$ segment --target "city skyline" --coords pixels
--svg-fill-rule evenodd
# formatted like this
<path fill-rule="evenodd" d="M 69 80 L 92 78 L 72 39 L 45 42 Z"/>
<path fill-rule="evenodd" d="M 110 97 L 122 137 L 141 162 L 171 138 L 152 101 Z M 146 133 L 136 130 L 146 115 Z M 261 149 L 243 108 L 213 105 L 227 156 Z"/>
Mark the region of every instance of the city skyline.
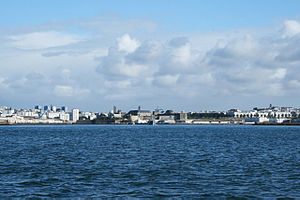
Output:
<path fill-rule="evenodd" d="M 124 2 L 118 1 L 35 1 L 3 1 L 0 22 L 0 105 L 31 108 L 35 104 L 46 105 L 50 102 L 54 105 L 65 105 L 91 111 L 105 111 L 115 105 L 125 110 L 130 110 L 138 105 L 151 109 L 157 107 L 184 110 L 227 110 L 231 108 L 248 109 L 253 106 L 264 107 L 270 104 L 300 107 L 300 79 L 298 75 L 300 71 L 300 21 L 298 8 L 300 4 L 298 1 L 242 1 L 211 2 L 197 1 L 182 2 L 178 1 L 161 1 L 141 2 L 132 0 Z"/>
<path fill-rule="evenodd" d="M 276 124 L 287 125 L 299 125 L 300 119 L 300 108 L 274 106 L 270 103 L 269 107 L 261 108 L 256 107 L 250 110 L 244 111 L 237 109 L 232 109 L 224 111 L 191 111 L 187 112 L 183 111 L 177 112 L 170 109 L 156 109 L 152 110 L 144 109 L 140 106 L 136 109 L 125 111 L 120 109 L 115 106 L 108 112 L 99 112 L 83 111 L 77 108 L 73 108 L 69 110 L 67 106 L 60 106 L 50 105 L 41 106 L 37 105 L 32 109 L 21 109 L 9 108 L 5 106 L 0 106 L 0 125 L 27 124 L 113 124 L 132 125 L 136 124 L 145 125 L 168 124 L 178 125 L 205 124 L 216 124 L 255 125 L 260 124 L 264 125 L 268 124 L 272 125 Z"/>
<path fill-rule="evenodd" d="M 7 105 L 0 105 L 0 109 L 4 108 L 10 110 L 20 110 L 29 111 L 33 110 L 48 111 L 63 111 L 67 113 L 72 111 L 73 109 L 77 109 L 81 112 L 105 113 L 109 113 L 111 112 L 115 113 L 122 112 L 129 112 L 133 110 L 141 110 L 152 111 L 165 112 L 171 110 L 179 113 L 180 112 L 202 113 L 209 112 L 213 113 L 214 112 L 230 112 L 233 110 L 238 110 L 241 112 L 247 112 L 253 110 L 266 110 L 272 108 L 293 109 L 295 109 L 300 110 L 300 107 L 291 106 L 277 105 L 270 104 L 261 107 L 252 105 L 246 109 L 238 108 L 240 107 L 235 107 L 227 108 L 222 110 L 212 109 L 207 109 L 199 110 L 195 109 L 187 110 L 181 110 L 177 108 L 165 107 L 157 107 L 159 106 L 153 107 L 144 107 L 140 105 L 135 105 L 137 106 L 129 108 L 128 110 L 116 105 L 114 105 L 110 107 L 103 110 L 95 109 L 97 110 L 85 110 L 81 108 L 78 106 L 70 107 L 67 105 L 60 105 L 50 104 L 40 105 L 36 104 L 29 107 L 14 107 Z"/>

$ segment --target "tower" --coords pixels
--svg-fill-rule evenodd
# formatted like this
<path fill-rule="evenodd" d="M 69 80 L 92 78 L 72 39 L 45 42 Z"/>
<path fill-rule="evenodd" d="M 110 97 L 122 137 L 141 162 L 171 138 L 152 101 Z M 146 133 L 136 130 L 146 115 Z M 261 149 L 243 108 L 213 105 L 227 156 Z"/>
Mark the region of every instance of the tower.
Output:
<path fill-rule="evenodd" d="M 79 109 L 75 108 L 73 109 L 72 110 L 72 120 L 73 122 L 77 122 L 79 119 Z"/>

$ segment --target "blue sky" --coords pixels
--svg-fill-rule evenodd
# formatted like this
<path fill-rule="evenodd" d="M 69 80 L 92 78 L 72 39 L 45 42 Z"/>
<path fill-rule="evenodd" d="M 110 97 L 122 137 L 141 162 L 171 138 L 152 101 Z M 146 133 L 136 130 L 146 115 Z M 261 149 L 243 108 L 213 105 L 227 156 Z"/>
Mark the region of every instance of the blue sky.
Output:
<path fill-rule="evenodd" d="M 232 108 L 249 109 L 256 106 L 261 107 L 271 104 L 275 105 L 300 107 L 299 99 L 300 95 L 300 39 L 300 1 L 293 0 L 237 1 L 174 1 L 160 1 L 156 0 L 148 1 L 129 0 L 125 1 L 101 1 L 97 0 L 73 1 L 46 0 L 8 1 L 2 0 L 0 8 L 0 91 L 0 105 L 22 108 L 31 108 L 37 104 L 66 105 L 70 107 L 78 107 L 82 110 L 107 111 L 114 105 L 123 110 L 129 110 L 140 105 L 144 108 L 152 109 L 158 106 L 164 109 L 185 110 L 226 110 Z"/>
<path fill-rule="evenodd" d="M 296 0 L 266 0 L 262 1 L 256 0 L 230 0 L 226 1 L 214 0 L 209 1 L 193 0 L 184 1 L 172 0 L 158 0 L 146 1 L 134 0 L 118 1 L 114 0 L 110 1 L 88 0 L 47 0 L 43 1 L 37 0 L 18 1 L 14 0 L 6 1 L 1 1 L 1 13 L 0 24 L 6 26 L 16 26 L 32 24 L 39 24 L 54 20 L 82 19 L 86 19 L 102 15 L 116 14 L 126 18 L 141 18 L 159 22 L 171 28 L 179 31 L 186 30 L 196 30 L 203 29 L 207 30 L 216 29 L 224 29 L 269 24 L 281 19 L 299 17 L 299 12 L 300 2 Z"/>

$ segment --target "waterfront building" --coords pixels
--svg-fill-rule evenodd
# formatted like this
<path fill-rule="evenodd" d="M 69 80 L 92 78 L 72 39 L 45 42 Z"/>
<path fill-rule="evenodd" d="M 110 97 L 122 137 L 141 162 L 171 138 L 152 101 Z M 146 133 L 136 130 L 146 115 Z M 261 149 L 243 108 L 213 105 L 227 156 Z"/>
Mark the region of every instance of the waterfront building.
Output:
<path fill-rule="evenodd" d="M 79 109 L 75 108 L 73 110 L 72 108 L 72 113 L 71 117 L 73 122 L 77 122 L 79 119 Z"/>
<path fill-rule="evenodd" d="M 127 113 L 127 116 L 129 116 L 130 121 L 135 123 L 141 121 L 147 120 L 149 122 L 150 119 L 152 119 L 152 115 L 151 111 L 147 110 L 142 110 L 140 106 L 139 106 L 137 110 L 132 110 Z"/>
<path fill-rule="evenodd" d="M 270 122 L 269 119 L 270 118 L 264 117 L 254 117 L 252 118 L 246 118 L 245 121 L 247 123 L 265 123 Z"/>
<path fill-rule="evenodd" d="M 290 122 L 291 120 L 287 118 L 282 117 L 280 118 L 270 118 L 269 121 L 271 123 L 281 123 Z"/>
<path fill-rule="evenodd" d="M 86 119 L 93 120 L 97 118 L 97 115 L 95 113 L 91 112 L 80 112 L 79 115 L 80 120 L 82 118 Z"/>
<path fill-rule="evenodd" d="M 187 120 L 187 113 L 183 112 L 183 111 L 179 113 L 176 113 L 172 110 L 167 110 L 166 112 L 161 114 L 157 114 L 159 120 L 168 120 L 183 121 Z"/>
<path fill-rule="evenodd" d="M 20 110 L 16 112 L 16 115 L 23 117 L 39 118 L 39 114 L 37 112 L 30 110 Z"/>
<path fill-rule="evenodd" d="M 9 117 L 14 115 L 15 114 L 15 110 L 10 108 L 11 109 L 2 110 L 1 113 L 1 117 Z"/>
<path fill-rule="evenodd" d="M 70 114 L 66 113 L 60 113 L 59 115 L 59 119 L 63 121 L 69 121 L 70 119 Z"/>
<path fill-rule="evenodd" d="M 300 116 L 300 109 L 289 107 L 284 107 L 272 106 L 265 108 L 254 108 L 248 111 L 243 111 L 236 109 L 232 109 L 225 112 L 219 112 L 211 111 L 203 113 L 197 113 L 191 112 L 187 113 L 183 112 L 175 112 L 171 110 L 164 112 L 160 110 L 155 110 L 153 113 L 148 110 L 142 110 L 140 105 L 137 110 L 131 110 L 127 113 L 117 110 L 116 106 L 108 113 L 81 112 L 76 108 L 72 109 L 71 112 L 67 112 L 68 110 L 65 105 L 61 109 L 57 109 L 56 106 L 49 106 L 45 105 L 42 110 L 40 106 L 35 106 L 34 109 L 14 109 L 3 106 L 0 107 L 0 117 L 3 122 L 16 123 L 75 123 L 80 119 L 79 123 L 84 120 L 85 123 L 108 124 L 126 124 L 130 123 L 143 124 L 199 124 L 243 124 L 266 123 L 298 123 Z"/>
<path fill-rule="evenodd" d="M 121 109 L 120 111 L 119 109 L 118 112 L 116 106 L 113 106 L 113 110 L 112 110 L 108 113 L 108 117 L 111 118 L 121 118 L 127 113 L 122 113 Z"/>
<path fill-rule="evenodd" d="M 227 114 L 235 118 L 290 118 L 294 117 L 299 116 L 300 111 L 297 109 L 289 107 L 275 107 L 271 105 L 270 106 L 269 108 L 253 108 L 253 110 L 247 111 L 243 111 L 235 109 L 232 109 L 227 112 Z"/>
<path fill-rule="evenodd" d="M 122 118 L 122 113 L 121 112 L 119 113 L 109 113 L 108 116 L 110 118 Z"/>
<path fill-rule="evenodd" d="M 55 112 L 51 111 L 52 112 L 47 112 L 47 118 L 50 119 L 59 118 L 60 114 L 59 112 Z"/>

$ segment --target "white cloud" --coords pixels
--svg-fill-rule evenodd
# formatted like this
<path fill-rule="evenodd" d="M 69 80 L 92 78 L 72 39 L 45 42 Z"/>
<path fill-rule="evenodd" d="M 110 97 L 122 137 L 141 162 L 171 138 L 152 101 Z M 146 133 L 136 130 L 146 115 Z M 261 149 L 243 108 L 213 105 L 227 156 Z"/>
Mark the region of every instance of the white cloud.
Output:
<path fill-rule="evenodd" d="M 285 38 L 287 37 L 291 37 L 297 35 L 299 32 L 300 34 L 300 23 L 298 21 L 294 20 L 286 20 L 284 23 L 283 37 Z"/>
<path fill-rule="evenodd" d="M 53 92 L 54 92 L 55 95 L 59 97 L 75 97 L 79 95 L 84 95 L 90 92 L 88 89 L 74 89 L 73 87 L 65 85 L 56 85 Z"/>
<path fill-rule="evenodd" d="M 290 80 L 288 83 L 289 87 L 293 88 L 300 89 L 300 81 L 298 80 Z"/>
<path fill-rule="evenodd" d="M 8 84 L 6 82 L 5 78 L 1 77 L 0 78 L 0 88 L 3 89 L 7 89 L 8 88 Z"/>
<path fill-rule="evenodd" d="M 66 80 L 70 79 L 71 71 L 68 69 L 63 69 L 61 72 L 61 74 L 62 78 Z"/>
<path fill-rule="evenodd" d="M 67 97 L 72 96 L 74 95 L 74 91 L 72 87 L 68 86 L 56 85 L 58 86 L 55 86 L 54 90 L 54 94 L 58 96 L 64 97 L 67 96 Z"/>
<path fill-rule="evenodd" d="M 143 75 L 144 71 L 146 74 L 148 70 L 148 67 L 144 65 L 134 64 L 128 65 L 123 62 L 121 66 L 120 64 L 118 67 L 118 70 L 119 74 L 124 75 L 130 77 L 136 77 L 140 75 Z"/>
<path fill-rule="evenodd" d="M 236 94 L 244 96 L 264 95 L 277 96 L 283 93 L 284 85 L 287 75 L 287 69 L 279 66 L 275 59 L 281 52 L 281 42 L 275 43 L 282 38 L 274 38 L 268 39 L 262 38 L 256 38 L 248 33 L 239 37 L 228 40 L 224 40 L 212 49 L 207 52 L 204 60 L 198 49 L 202 47 L 192 45 L 187 37 L 178 37 L 166 42 L 150 41 L 140 42 L 138 47 L 131 52 L 125 52 L 119 48 L 112 46 L 108 54 L 100 59 L 102 61 L 97 71 L 107 80 L 113 79 L 125 81 L 129 80 L 131 84 L 126 88 L 140 87 L 146 87 L 150 84 L 153 88 L 160 87 L 160 90 L 167 90 L 171 88 L 179 88 L 183 91 L 189 91 L 189 96 L 194 97 L 203 93 L 204 90 L 207 95 L 225 95 L 224 90 L 228 94 Z M 146 83 L 145 79 L 152 80 Z M 267 87 L 268 92 L 265 91 Z"/>
<path fill-rule="evenodd" d="M 263 55 L 265 56 L 264 48 L 261 44 L 260 46 L 260 41 L 257 40 L 250 35 L 248 34 L 240 38 L 237 38 L 230 40 L 226 43 L 222 45 L 218 45 L 210 51 L 208 53 L 208 57 L 205 59 L 209 59 L 210 64 L 229 67 L 233 65 L 240 65 L 245 62 L 258 60 L 259 58 L 260 60 Z"/>
<path fill-rule="evenodd" d="M 271 78 L 274 79 L 281 79 L 285 78 L 287 71 L 286 69 L 282 68 L 278 69 L 277 69 L 274 74 L 271 75 Z"/>
<path fill-rule="evenodd" d="M 15 35 L 8 37 L 12 40 L 11 44 L 16 47 L 22 49 L 28 50 L 33 49 L 45 49 L 45 48 L 61 46 L 67 45 L 81 41 L 80 37 L 74 35 L 66 34 L 54 31 L 50 31 L 48 32 L 34 32 L 26 34 L 16 35 Z"/>
<path fill-rule="evenodd" d="M 11 99 L 19 95 L 26 97 L 34 104 L 33 99 L 38 96 L 43 103 L 52 100 L 65 99 L 72 101 L 81 96 L 88 102 L 84 105 L 95 108 L 121 102 L 125 105 L 135 105 L 141 102 L 151 106 L 163 104 L 175 107 L 180 104 L 186 104 L 190 108 L 200 106 L 206 101 L 215 105 L 240 105 L 250 101 L 249 98 L 258 99 L 262 102 L 270 102 L 280 95 L 300 97 L 297 91 L 300 87 L 299 69 L 300 57 L 300 38 L 296 36 L 300 31 L 298 21 L 291 20 L 285 22 L 284 35 L 281 29 L 276 31 L 272 30 L 268 33 L 256 33 L 246 30 L 219 31 L 210 33 L 185 33 L 184 37 L 176 35 L 163 35 L 159 32 L 147 35 L 128 30 L 124 25 L 121 30 L 116 26 L 112 34 L 107 34 L 97 25 L 105 23 L 95 20 L 89 24 L 85 24 L 84 30 L 90 30 L 92 34 L 82 40 L 81 36 L 74 34 L 67 34 L 61 30 L 34 30 L 30 33 L 25 34 L 17 31 L 7 41 L 7 35 L 3 38 L 5 45 L 0 44 L 0 69 L 5 73 L 5 79 L 0 77 L 0 88 L 11 92 Z M 229 103 L 224 99 L 233 96 Z M 132 30 L 138 30 L 140 23 Z M 8 44 L 18 48 L 12 48 Z"/>
<path fill-rule="evenodd" d="M 179 77 L 179 75 L 165 75 L 161 76 L 157 76 L 154 81 L 154 84 L 156 84 L 160 86 L 174 87 L 176 84 Z"/>
<path fill-rule="evenodd" d="M 125 89 L 129 87 L 130 87 L 131 83 L 130 80 L 118 81 L 113 81 L 105 80 L 104 85 L 106 88 L 113 89 L 115 88 L 120 89 Z"/>
<path fill-rule="evenodd" d="M 187 44 L 185 45 L 173 50 L 173 55 L 172 55 L 174 58 L 174 62 L 178 62 L 182 64 L 186 64 L 184 65 L 191 63 L 189 62 L 193 62 L 193 56 L 191 55 L 191 51 L 190 46 L 191 45 Z"/>
<path fill-rule="evenodd" d="M 205 87 L 209 86 L 211 87 L 216 81 L 212 74 L 212 72 L 207 72 L 209 73 L 202 73 L 188 74 L 180 77 L 179 81 L 178 79 L 178 84 L 186 85 L 188 86 L 192 85 L 196 85 L 198 87 L 205 86 Z"/>
<path fill-rule="evenodd" d="M 123 35 L 122 37 L 118 38 L 117 37 L 118 44 L 118 48 L 120 51 L 124 51 L 128 53 L 131 53 L 135 51 L 140 45 L 139 41 L 135 40 L 137 39 L 133 39 L 127 34 Z"/>
<path fill-rule="evenodd" d="M 285 94 L 285 90 L 284 92 L 283 87 L 281 83 L 273 83 L 269 85 L 268 86 L 266 91 L 265 91 L 266 93 L 264 94 L 275 96 L 284 96 Z"/>

